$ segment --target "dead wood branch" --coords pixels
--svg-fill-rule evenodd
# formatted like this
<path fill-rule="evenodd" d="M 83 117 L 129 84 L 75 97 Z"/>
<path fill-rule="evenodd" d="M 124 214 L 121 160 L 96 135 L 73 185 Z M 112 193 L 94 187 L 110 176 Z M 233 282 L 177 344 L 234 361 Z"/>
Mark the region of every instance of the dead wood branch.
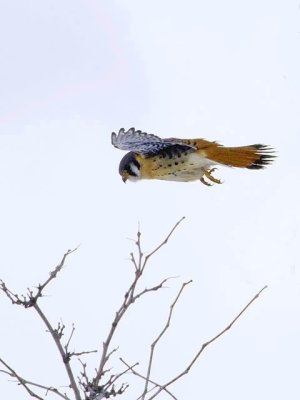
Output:
<path fill-rule="evenodd" d="M 156 387 L 160 388 L 161 386 L 161 385 L 151 379 L 148 378 L 144 376 L 135 370 L 134 367 L 138 365 L 138 363 L 137 363 L 133 366 L 131 366 L 127 363 L 121 358 L 120 357 L 120 361 L 125 364 L 132 373 L 134 375 L 144 380 L 153 385 L 153 388 L 150 390 L 154 390 Z M 169 396 L 175 400 L 177 400 L 177 399 L 171 392 L 171 391 L 166 388 L 161 389 L 164 390 Z M 141 400 L 143 395 L 142 393 L 142 395 L 136 400 Z M 149 389 L 148 394 L 150 391 Z"/>
<path fill-rule="evenodd" d="M 68 398 L 65 394 L 63 394 L 56 388 L 49 386 L 42 385 L 28 380 L 22 377 L 11 367 L 2 359 L 0 357 L 0 362 L 5 366 L 7 370 L 0 370 L 0 372 L 4 373 L 17 380 L 18 384 L 24 387 L 24 388 L 30 396 L 36 398 L 40 400 L 45 400 L 41 397 L 31 389 L 30 390 L 30 386 L 33 386 L 46 391 L 47 394 L 47 392 L 51 392 L 64 399 L 65 400 L 69 400 L 69 396 Z"/>
<path fill-rule="evenodd" d="M 26 308 L 32 308 L 43 322 L 51 336 L 59 353 L 68 377 L 68 394 L 63 393 L 53 386 L 42 385 L 25 379 L 21 376 L 0 357 L 0 363 L 5 367 L 1 372 L 15 379 L 19 385 L 23 387 L 30 396 L 39 400 L 45 400 L 37 391 L 42 390 L 52 393 L 65 400 L 98 400 L 122 395 L 128 387 L 127 383 L 120 383 L 120 378 L 129 372 L 143 381 L 143 387 L 137 400 L 151 400 L 164 393 L 174 400 L 178 400 L 170 390 L 170 386 L 180 379 L 189 372 L 201 355 L 205 348 L 221 337 L 230 329 L 267 287 L 263 287 L 225 328 L 211 339 L 201 345 L 199 349 L 185 368 L 175 376 L 165 383 L 161 384 L 152 379 L 153 366 L 158 344 L 162 339 L 169 328 L 172 321 L 174 310 L 186 286 L 193 281 L 183 282 L 174 300 L 170 305 L 165 323 L 151 345 L 145 374 L 141 374 L 137 369 L 138 363 L 130 365 L 121 358 L 119 359 L 127 367 L 116 374 L 111 373 L 112 368 L 108 367 L 108 362 L 119 347 L 112 348 L 112 341 L 116 331 L 120 328 L 120 324 L 128 309 L 145 295 L 156 292 L 165 287 L 166 282 L 172 278 L 165 278 L 158 283 L 146 288 L 141 287 L 142 278 L 150 259 L 168 242 L 172 234 L 183 220 L 183 216 L 173 227 L 166 237 L 156 248 L 146 255 L 143 254 L 140 229 L 138 229 L 137 237 L 135 241 L 136 253 L 130 253 L 130 259 L 134 268 L 134 275 L 119 307 L 114 316 L 105 340 L 102 344 L 102 350 L 98 366 L 90 379 L 87 370 L 87 364 L 79 360 L 82 366 L 82 370 L 76 380 L 71 364 L 72 357 L 98 352 L 96 350 L 76 352 L 69 349 L 75 330 L 74 324 L 64 345 L 62 340 L 65 335 L 65 325 L 60 321 L 55 328 L 51 323 L 48 317 L 41 308 L 39 299 L 43 297 L 45 288 L 55 279 L 64 266 L 67 257 L 77 249 L 67 250 L 60 262 L 50 274 L 47 280 L 33 289 L 27 289 L 26 295 L 17 295 L 7 287 L 4 281 L 0 280 L 0 289 L 12 303 Z"/>
<path fill-rule="evenodd" d="M 204 343 L 188 365 L 183 371 L 166 383 L 159 388 L 148 400 L 152 400 L 163 390 L 168 387 L 188 373 L 200 356 L 206 347 L 208 346 L 219 338 L 229 330 L 245 312 L 267 287 L 268 286 L 264 286 L 246 305 L 238 314 L 224 329 L 211 339 Z"/>
<path fill-rule="evenodd" d="M 177 222 L 165 238 L 154 250 L 144 257 L 141 244 L 141 233 L 139 228 L 137 234 L 137 239 L 135 243 L 137 247 L 137 259 L 132 252 L 130 256 L 135 269 L 135 276 L 129 288 L 126 292 L 122 303 L 120 307 L 117 311 L 113 320 L 107 337 L 102 346 L 102 354 L 96 376 L 93 381 L 94 386 L 98 386 L 107 362 L 111 354 L 109 348 L 116 329 L 119 325 L 121 320 L 128 309 L 135 301 L 147 293 L 156 291 L 164 287 L 164 283 L 170 278 L 165 279 L 158 284 L 150 288 L 143 290 L 136 294 L 136 288 L 145 270 L 146 265 L 149 260 L 162 246 L 166 244 L 173 233 L 180 223 L 183 221 L 184 217 Z"/>
<path fill-rule="evenodd" d="M 185 287 L 190 284 L 192 281 L 191 279 L 190 281 L 183 283 L 175 299 L 171 305 L 166 323 L 164 327 L 157 337 L 153 342 L 151 345 L 151 347 L 148 365 L 147 373 L 145 381 L 145 384 L 144 391 L 141 397 L 142 400 L 145 400 L 146 396 L 148 392 L 148 384 L 150 381 L 150 377 L 153 360 L 154 354 L 155 349 L 157 344 L 163 336 L 169 327 L 173 313 L 174 308 L 180 297 Z"/>
<path fill-rule="evenodd" d="M 43 296 L 43 290 L 48 286 L 51 281 L 55 279 L 64 266 L 67 257 L 72 253 L 78 249 L 76 247 L 75 249 L 67 251 L 63 256 L 60 262 L 53 271 L 50 272 L 49 277 L 44 283 L 38 285 L 35 292 L 29 289 L 27 291 L 27 295 L 19 295 L 14 293 L 9 289 L 7 287 L 4 281 L 0 280 L 0 290 L 2 290 L 11 301 L 14 304 L 20 305 L 26 308 L 33 308 L 37 313 L 47 328 L 47 330 L 50 334 L 61 356 L 69 379 L 69 385 L 73 392 L 76 400 L 81 400 L 80 392 L 76 382 L 74 376 L 70 363 L 71 355 L 67 350 L 71 337 L 70 337 L 65 350 L 61 342 L 65 326 L 63 324 L 59 324 L 57 329 L 53 328 L 53 327 L 40 307 L 37 300 Z M 22 385 L 32 397 L 43 399 L 30 390 L 26 385 L 22 384 Z M 20 378 L 17 374 L 15 377 L 21 384 Z M 9 371 L 13 374 L 13 369 Z M 72 330 L 71 336 L 72 336 L 73 332 Z"/>

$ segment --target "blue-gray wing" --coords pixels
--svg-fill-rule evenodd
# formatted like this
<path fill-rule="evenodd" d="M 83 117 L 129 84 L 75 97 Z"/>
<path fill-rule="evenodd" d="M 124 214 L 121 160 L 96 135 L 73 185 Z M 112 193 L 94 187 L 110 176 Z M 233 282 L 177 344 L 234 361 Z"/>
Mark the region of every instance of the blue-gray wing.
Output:
<path fill-rule="evenodd" d="M 146 133 L 139 130 L 135 130 L 135 128 L 131 128 L 126 132 L 124 128 L 120 129 L 117 135 L 114 131 L 111 136 L 111 141 L 114 146 L 119 149 L 131 151 L 142 155 L 147 157 L 148 156 L 154 155 L 168 149 L 175 148 L 177 152 L 183 152 L 189 150 L 194 149 L 194 147 L 183 143 L 179 140 L 173 139 L 162 139 L 155 135 Z"/>

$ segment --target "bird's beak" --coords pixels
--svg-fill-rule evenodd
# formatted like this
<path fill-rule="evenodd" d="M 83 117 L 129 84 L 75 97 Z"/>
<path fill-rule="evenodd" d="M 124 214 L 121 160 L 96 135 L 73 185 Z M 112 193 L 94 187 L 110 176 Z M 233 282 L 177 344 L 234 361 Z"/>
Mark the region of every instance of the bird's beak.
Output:
<path fill-rule="evenodd" d="M 125 184 L 127 180 L 127 177 L 126 176 L 122 176 L 122 180 Z"/>

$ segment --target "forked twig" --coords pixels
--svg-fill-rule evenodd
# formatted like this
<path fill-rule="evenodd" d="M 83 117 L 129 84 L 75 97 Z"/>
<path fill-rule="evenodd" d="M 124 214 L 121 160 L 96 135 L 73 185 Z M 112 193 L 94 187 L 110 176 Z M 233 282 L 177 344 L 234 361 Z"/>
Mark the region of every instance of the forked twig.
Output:
<path fill-rule="evenodd" d="M 43 284 L 38 284 L 35 295 L 32 290 L 28 290 L 27 296 L 24 295 L 20 296 L 8 289 L 5 283 L 1 279 L 0 284 L 0 288 L 14 304 L 20 305 L 26 308 L 32 307 L 37 313 L 46 326 L 52 337 L 61 356 L 68 376 L 69 377 L 70 387 L 73 391 L 76 400 L 81 400 L 80 392 L 75 380 L 73 372 L 70 365 L 70 355 L 63 347 L 61 340 L 64 329 L 64 325 L 59 325 L 58 329 L 54 329 L 46 316 L 38 304 L 38 299 L 43 296 L 43 291 L 50 282 L 55 279 L 64 266 L 66 258 L 72 253 L 77 250 L 78 247 L 72 250 L 68 250 L 63 256 L 60 262 L 53 271 L 50 272 L 49 277 Z M 37 398 L 43 399 L 37 395 L 31 394 L 26 386 L 22 384 L 29 394 Z M 16 375 L 16 379 L 21 383 L 18 375 Z M 68 346 L 71 337 L 66 345 Z"/>
<path fill-rule="evenodd" d="M 141 397 L 142 400 L 145 400 L 146 396 L 148 392 L 148 384 L 150 381 L 150 377 L 153 360 L 154 354 L 155 349 L 157 344 L 163 336 L 167 330 L 169 328 L 174 308 L 180 297 L 185 287 L 193 281 L 191 280 L 183 283 L 173 302 L 170 306 L 168 317 L 165 325 L 157 337 L 153 342 L 151 345 L 150 353 L 147 372 L 145 383 L 144 391 Z"/>
<path fill-rule="evenodd" d="M 146 381 L 146 380 L 150 383 L 154 385 L 154 386 L 151 390 L 155 389 L 157 387 L 161 387 L 161 385 L 156 382 L 152 380 L 147 378 L 135 370 L 134 367 L 139 364 L 137 362 L 136 365 L 132 366 L 132 367 L 121 358 L 120 357 L 120 361 L 125 364 L 132 373 L 136 376 Z M 175 400 L 177 400 L 177 398 L 173 395 L 169 389 L 165 388 L 163 390 L 172 398 Z M 141 399 L 143 395 L 136 399 L 139 400 Z M 149 394 L 149 391 L 148 392 Z"/>
<path fill-rule="evenodd" d="M 183 376 L 188 373 L 200 356 L 206 347 L 215 341 L 219 338 L 225 333 L 229 330 L 230 330 L 233 325 L 260 295 L 267 287 L 267 285 L 266 285 L 256 294 L 238 314 L 224 329 L 211 339 L 203 344 L 202 345 L 197 353 L 193 358 L 186 368 L 180 373 L 169 381 L 160 387 L 148 400 L 152 400 L 153 399 L 163 390 L 178 380 Z"/>
<path fill-rule="evenodd" d="M 49 273 L 49 278 L 42 284 L 38 284 L 36 288 L 36 293 L 34 294 L 32 290 L 28 289 L 27 296 L 23 295 L 19 296 L 20 295 L 15 294 L 10 290 L 7 287 L 4 281 L 0 279 L 0 290 L 2 290 L 11 301 L 14 304 L 21 305 L 27 308 L 32 307 L 37 302 L 38 298 L 42 297 L 44 288 L 49 285 L 50 282 L 56 278 L 58 274 L 63 268 L 67 257 L 78 249 L 78 247 L 74 248 L 76 249 L 69 250 L 64 254 L 59 264 L 55 268 L 54 270 Z"/>
<path fill-rule="evenodd" d="M 170 237 L 184 218 L 184 217 L 177 222 L 163 241 L 150 253 L 144 257 L 141 245 L 141 233 L 138 229 L 136 244 L 138 251 L 137 261 L 133 253 L 130 254 L 132 263 L 133 263 L 135 270 L 135 276 L 129 288 L 125 294 L 123 302 L 117 311 L 106 339 L 102 345 L 102 354 L 95 378 L 94 377 L 93 383 L 96 387 L 98 385 L 103 374 L 104 369 L 110 355 L 109 350 L 110 344 L 116 329 L 127 310 L 135 301 L 147 293 L 156 291 L 162 288 L 164 284 L 168 279 L 165 279 L 157 285 L 154 286 L 148 289 L 145 289 L 136 294 L 136 287 L 144 271 L 149 258 L 157 252 L 161 247 L 167 243 Z"/>
<path fill-rule="evenodd" d="M 75 400 L 81 400 L 80 390 L 84 391 L 84 398 L 88 400 L 98 400 L 122 395 L 127 388 L 127 384 L 123 383 L 116 389 L 115 384 L 125 373 L 130 372 L 146 382 L 138 400 L 151 400 L 155 398 L 162 392 L 168 394 L 173 400 L 177 400 L 169 388 L 172 384 L 180 379 L 190 371 L 206 347 L 218 339 L 230 329 L 267 287 L 263 287 L 248 303 L 226 327 L 211 339 L 202 344 L 185 369 L 164 384 L 156 383 L 151 377 L 156 347 L 170 326 L 175 307 L 184 289 L 191 281 L 183 283 L 174 300 L 170 306 L 168 315 L 165 324 L 151 345 L 146 374 L 142 374 L 136 370 L 138 363 L 130 365 L 120 358 L 126 369 L 117 374 L 108 374 L 111 369 L 106 367 L 108 361 L 117 348 L 111 349 L 111 345 L 116 329 L 120 326 L 120 322 L 129 308 L 138 300 L 148 293 L 155 292 L 165 287 L 165 283 L 171 278 L 165 278 L 159 283 L 149 288 L 138 289 L 142 277 L 150 258 L 166 244 L 177 227 L 183 221 L 184 216 L 174 226 L 163 241 L 153 250 L 146 255 L 143 254 L 141 242 L 141 232 L 138 228 L 136 243 L 137 251 L 135 256 L 132 252 L 130 258 L 134 268 L 134 276 L 125 294 L 122 302 L 114 317 L 106 339 L 102 345 L 102 353 L 93 379 L 89 379 L 87 372 L 87 365 L 80 360 L 83 368 L 77 384 L 70 363 L 72 357 L 95 352 L 97 350 L 77 352 L 70 352 L 69 347 L 75 330 L 74 325 L 65 345 L 61 344 L 65 331 L 65 325 L 60 323 L 54 328 L 40 306 L 39 300 L 43 295 L 44 290 L 63 268 L 67 257 L 77 249 L 67 251 L 60 262 L 50 274 L 49 278 L 44 283 L 40 284 L 33 290 L 28 289 L 26 295 L 19 295 L 12 292 L 1 279 L 0 282 L 0 290 L 4 292 L 13 304 L 21 305 L 26 308 L 33 308 L 46 326 L 59 352 L 69 379 L 69 387 Z M 24 379 L 0 357 L 0 362 L 5 368 L 2 372 L 16 379 L 19 385 L 23 387 L 29 395 L 39 400 L 44 400 L 39 394 L 32 390 L 32 387 L 45 390 L 54 394 L 65 400 L 71 399 L 53 386 L 48 387 Z"/>
<path fill-rule="evenodd" d="M 11 367 L 2 359 L 0 357 L 0 362 L 8 369 L 6 370 L 0 370 L 0 372 L 4 373 L 15 379 L 19 382 L 19 385 L 23 386 L 26 391 L 27 391 L 29 395 L 40 400 L 44 400 L 43 398 L 39 396 L 39 395 L 29 388 L 29 386 L 33 386 L 38 388 L 41 389 L 46 390 L 46 392 L 51 392 L 64 399 L 65 400 L 69 400 L 69 398 L 65 395 L 60 392 L 59 392 L 57 388 L 50 387 L 36 383 L 33 382 L 23 378 Z"/>
<path fill-rule="evenodd" d="M 161 243 L 151 252 L 146 256 L 145 257 L 144 262 L 141 268 L 143 272 L 149 259 L 150 258 L 157 252 L 161 249 L 160 248 L 167 244 L 168 241 L 173 233 L 179 225 L 185 218 L 185 216 L 184 216 L 176 223 L 162 243 Z"/>

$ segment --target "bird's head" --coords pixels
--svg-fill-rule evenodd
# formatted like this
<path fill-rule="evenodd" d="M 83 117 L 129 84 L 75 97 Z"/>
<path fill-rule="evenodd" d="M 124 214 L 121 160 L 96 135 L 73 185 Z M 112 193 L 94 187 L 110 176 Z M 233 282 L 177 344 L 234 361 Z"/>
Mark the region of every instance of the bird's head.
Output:
<path fill-rule="evenodd" d="M 137 154 L 133 152 L 129 152 L 124 156 L 120 162 L 119 168 L 119 172 L 121 176 L 124 183 L 126 183 L 127 180 L 136 181 L 140 179 L 140 164 L 137 160 Z"/>

